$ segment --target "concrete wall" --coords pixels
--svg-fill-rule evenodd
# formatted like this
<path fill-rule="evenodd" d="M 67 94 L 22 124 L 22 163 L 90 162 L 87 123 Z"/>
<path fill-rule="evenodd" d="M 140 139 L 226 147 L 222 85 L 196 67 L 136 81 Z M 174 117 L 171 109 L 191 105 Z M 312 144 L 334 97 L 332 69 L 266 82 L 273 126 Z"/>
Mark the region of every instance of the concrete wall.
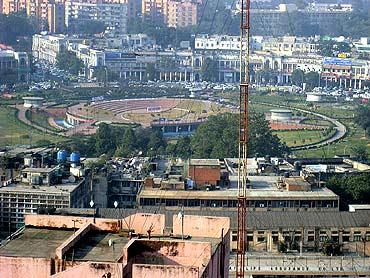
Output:
<path fill-rule="evenodd" d="M 141 213 L 137 213 L 135 214 L 127 217 L 122 220 L 122 228 L 125 229 L 133 229 L 137 233 L 143 234 L 147 234 L 147 232 L 150 228 L 152 234 L 163 234 L 163 232 L 165 228 L 165 215 L 159 214 Z"/>
<path fill-rule="evenodd" d="M 138 213 L 121 220 L 98 218 L 95 219 L 91 217 L 66 216 L 54 215 L 25 215 L 25 226 L 42 227 L 64 228 L 79 229 L 89 223 L 94 224 L 94 227 L 103 231 L 118 232 L 122 229 L 133 229 L 137 233 L 146 234 L 150 228 L 153 234 L 162 234 L 165 227 L 165 215 L 144 213 Z"/>
<path fill-rule="evenodd" d="M 88 223 L 87 223 L 77 231 L 57 248 L 56 251 L 56 257 L 60 259 L 62 259 L 64 254 L 87 233 L 93 228 L 92 224 Z"/>
<path fill-rule="evenodd" d="M 230 219 L 227 217 L 198 216 L 194 215 L 184 215 L 184 234 L 198 237 L 202 237 L 221 238 L 222 232 L 222 228 L 224 236 L 229 232 L 230 226 Z M 182 223 L 181 218 L 174 214 L 173 219 L 173 234 L 180 235 L 182 231 Z"/>
<path fill-rule="evenodd" d="M 179 265 L 203 268 L 202 265 L 207 265 L 212 256 L 212 248 L 211 243 L 207 242 L 181 241 L 166 241 L 162 240 L 158 241 L 150 240 L 136 240 L 134 244 L 131 247 L 129 254 L 134 261 L 134 263 L 144 264 Z"/>
<path fill-rule="evenodd" d="M 100 278 L 102 277 L 107 278 L 109 277 L 114 278 L 123 278 L 123 274 L 122 270 L 123 268 L 122 264 L 118 263 L 112 263 L 90 262 L 86 262 L 66 270 L 50 276 L 52 278 L 85 278 L 83 277 Z M 37 276 L 41 278 L 45 276 Z M 23 277 L 28 277 L 27 275 Z M 150 277 L 152 276 L 147 276 Z"/>
<path fill-rule="evenodd" d="M 51 263 L 50 259 L 42 258 L 37 258 L 7 257 L 0 257 L 0 277 L 9 278 L 16 278 L 21 277 L 34 278 L 49 277 L 51 270 Z"/>
<path fill-rule="evenodd" d="M 198 269 L 196 267 L 174 266 L 147 265 L 139 264 L 133 264 L 132 277 L 136 277 L 165 278 L 184 278 L 182 277 L 191 278 L 198 278 L 200 277 Z"/>

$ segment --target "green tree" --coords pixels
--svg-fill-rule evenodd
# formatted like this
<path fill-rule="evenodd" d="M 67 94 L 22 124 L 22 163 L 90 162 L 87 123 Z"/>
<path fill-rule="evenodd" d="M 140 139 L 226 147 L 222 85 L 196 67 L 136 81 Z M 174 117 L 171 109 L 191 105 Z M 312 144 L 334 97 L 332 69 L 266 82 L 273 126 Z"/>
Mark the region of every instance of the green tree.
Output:
<path fill-rule="evenodd" d="M 77 58 L 75 54 L 72 52 L 68 51 L 59 52 L 56 58 L 58 68 L 68 71 L 72 74 L 76 75 L 81 71 L 84 66 L 84 65 L 81 59 Z"/>
<path fill-rule="evenodd" d="M 191 141 L 190 137 L 186 136 L 185 137 L 178 138 L 180 139 L 176 142 L 175 149 L 175 155 L 178 157 L 185 159 L 189 158 L 192 154 L 191 145 Z"/>
<path fill-rule="evenodd" d="M 191 139 L 191 148 L 194 155 L 192 156 L 199 158 L 212 158 L 237 157 L 238 153 L 238 119 L 237 115 L 231 114 L 224 114 L 210 117 L 206 123 L 200 125 Z M 289 149 L 285 144 L 281 142 L 277 136 L 272 134 L 271 130 L 267 121 L 265 121 L 262 115 L 255 113 L 250 113 L 249 124 L 249 136 L 248 155 L 253 156 L 257 154 L 261 156 L 269 155 L 274 156 L 281 156 L 289 151 Z"/>
<path fill-rule="evenodd" d="M 104 154 L 111 155 L 116 148 L 114 133 L 111 126 L 105 123 L 101 123 L 94 137 L 95 139 L 95 149 L 97 154 L 99 155 Z"/>
<path fill-rule="evenodd" d="M 122 145 L 119 146 L 116 151 L 117 156 L 122 156 L 127 157 L 132 155 L 135 150 L 136 144 L 136 137 L 134 132 L 132 128 L 127 128 L 124 134 Z"/>
<path fill-rule="evenodd" d="M 370 137 L 370 105 L 368 104 L 366 105 L 360 105 L 357 110 L 354 121 L 365 130 L 365 136 Z"/>
<path fill-rule="evenodd" d="M 295 69 L 292 73 L 291 79 L 293 84 L 297 86 L 300 86 L 301 87 L 304 81 L 304 72 L 300 69 Z"/>
<path fill-rule="evenodd" d="M 156 72 L 155 65 L 152 63 L 148 63 L 146 67 L 146 71 L 147 79 L 152 81 L 155 80 L 156 76 Z"/>
<path fill-rule="evenodd" d="M 370 198 L 370 173 L 362 173 L 351 176 L 344 177 L 339 175 L 334 176 L 327 181 L 326 186 L 334 192 L 340 196 L 341 203 L 340 204 L 342 210 L 348 210 L 348 204 L 354 204 L 352 203 L 362 204 L 366 204 Z"/>
<path fill-rule="evenodd" d="M 339 53 L 347 53 L 351 51 L 351 48 L 349 44 L 345 42 L 338 42 L 331 40 L 321 40 L 319 44 L 320 54 L 327 57 L 337 57 Z"/>
<path fill-rule="evenodd" d="M 211 58 L 206 58 L 202 65 L 200 72 L 201 72 L 202 80 L 207 81 L 215 82 L 218 81 L 218 61 L 215 60 Z"/>
<path fill-rule="evenodd" d="M 99 34 L 104 32 L 106 28 L 104 22 L 97 20 L 87 20 L 78 24 L 74 24 L 70 25 L 68 29 L 68 33 L 74 34 L 76 33 L 80 34 L 89 35 Z"/>
<path fill-rule="evenodd" d="M 166 143 L 163 137 L 162 133 L 159 129 L 154 129 L 150 134 L 147 149 L 148 154 L 151 155 L 160 154 L 164 152 L 164 148 L 166 147 Z"/>
<path fill-rule="evenodd" d="M 311 71 L 306 74 L 305 75 L 306 88 L 309 92 L 310 91 L 316 87 L 320 86 L 319 85 L 319 80 L 320 76 L 319 73 Z"/>
<path fill-rule="evenodd" d="M 26 11 L 21 11 L 16 13 L 4 14 L 0 14 L 0 43 L 8 44 L 9 45 L 13 45 L 17 43 L 17 38 L 22 37 L 31 36 L 36 33 L 37 30 L 36 25 L 31 19 L 27 17 Z"/>
<path fill-rule="evenodd" d="M 368 158 L 369 154 L 367 150 L 366 146 L 362 145 L 356 145 L 351 148 L 353 153 L 355 157 L 358 161 L 366 163 Z"/>

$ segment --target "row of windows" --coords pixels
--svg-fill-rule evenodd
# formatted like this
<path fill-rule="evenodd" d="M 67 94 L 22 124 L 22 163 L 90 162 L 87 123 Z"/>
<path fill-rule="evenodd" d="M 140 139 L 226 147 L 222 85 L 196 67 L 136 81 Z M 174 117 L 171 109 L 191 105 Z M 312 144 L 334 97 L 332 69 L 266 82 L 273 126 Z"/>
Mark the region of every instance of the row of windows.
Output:
<path fill-rule="evenodd" d="M 253 241 L 255 237 L 257 242 L 265 242 L 267 238 L 265 231 L 258 231 L 256 236 L 252 231 L 247 231 L 247 241 Z M 352 241 L 359 242 L 366 241 L 370 241 L 370 231 L 367 231 L 363 236 L 360 231 L 353 231 Z M 331 236 L 328 235 L 326 231 L 320 231 L 318 238 L 320 242 L 324 242 L 328 239 L 331 239 L 335 241 L 339 241 L 339 235 L 332 232 Z M 293 239 L 296 241 L 300 241 L 302 237 L 300 232 L 291 233 L 289 232 L 284 232 L 280 235 L 287 241 L 291 241 L 289 240 Z M 308 231 L 305 237 L 305 241 L 309 242 L 313 242 L 315 239 L 314 231 Z M 341 235 L 341 241 L 346 242 L 351 242 L 351 236 L 349 230 Z M 273 242 L 277 242 L 279 239 L 279 235 L 278 231 L 272 231 L 271 237 Z M 232 231 L 232 241 L 237 241 L 237 235 L 236 231 Z"/>
<path fill-rule="evenodd" d="M 189 199 L 185 200 L 181 199 L 169 199 L 147 198 L 140 198 L 140 205 L 145 206 L 153 206 L 157 205 L 174 206 L 199 207 L 199 206 L 206 207 L 237 207 L 237 200 L 209 200 Z M 269 201 L 248 201 L 248 207 L 261 208 L 309 208 L 322 207 L 326 208 L 333 207 L 338 207 L 338 201 L 334 200 L 315 200 L 311 201 L 299 200 L 294 201 L 290 200 Z"/>

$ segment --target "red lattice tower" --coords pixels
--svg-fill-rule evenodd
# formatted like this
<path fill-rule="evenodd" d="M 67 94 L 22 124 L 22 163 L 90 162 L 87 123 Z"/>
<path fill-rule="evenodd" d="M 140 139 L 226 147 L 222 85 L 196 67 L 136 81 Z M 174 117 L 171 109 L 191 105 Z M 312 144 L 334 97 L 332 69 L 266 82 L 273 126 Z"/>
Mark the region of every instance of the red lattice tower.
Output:
<path fill-rule="evenodd" d="M 248 143 L 248 110 L 249 84 L 250 77 L 249 70 L 250 40 L 250 0 L 241 0 L 240 27 L 240 88 L 239 111 L 239 146 L 238 169 L 238 219 L 237 242 L 236 277 L 244 278 L 245 268 L 246 239 L 247 217 L 247 202 L 246 198 L 247 188 L 247 165 Z"/>

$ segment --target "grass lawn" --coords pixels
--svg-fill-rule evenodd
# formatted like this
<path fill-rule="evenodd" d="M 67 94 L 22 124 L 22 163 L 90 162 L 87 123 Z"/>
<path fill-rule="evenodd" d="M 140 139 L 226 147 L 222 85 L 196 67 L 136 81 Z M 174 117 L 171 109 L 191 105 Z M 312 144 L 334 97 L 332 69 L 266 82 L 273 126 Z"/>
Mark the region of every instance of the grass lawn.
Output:
<path fill-rule="evenodd" d="M 43 140 L 47 140 L 52 142 L 56 142 L 66 140 L 62 137 L 54 136 L 49 134 L 45 134 L 28 126 L 21 122 L 16 118 L 16 110 L 5 106 L 1 106 L 0 109 L 0 147 L 14 145 L 30 145 L 30 130 L 32 130 L 31 135 L 32 140 L 32 144 L 34 144 L 38 141 Z"/>
<path fill-rule="evenodd" d="M 26 115 L 27 119 L 38 126 L 45 128 L 52 131 L 59 131 L 59 130 L 49 125 L 48 120 L 48 114 L 43 111 L 32 111 L 32 112 L 29 109 L 26 113 Z M 32 117 L 31 118 L 31 113 L 32 113 Z"/>
<path fill-rule="evenodd" d="M 294 131 L 278 131 L 272 132 L 275 134 L 279 137 L 281 141 L 286 143 L 289 147 L 299 146 L 307 144 L 309 144 L 321 141 L 328 136 L 325 136 L 321 130 L 296 130 Z"/>

